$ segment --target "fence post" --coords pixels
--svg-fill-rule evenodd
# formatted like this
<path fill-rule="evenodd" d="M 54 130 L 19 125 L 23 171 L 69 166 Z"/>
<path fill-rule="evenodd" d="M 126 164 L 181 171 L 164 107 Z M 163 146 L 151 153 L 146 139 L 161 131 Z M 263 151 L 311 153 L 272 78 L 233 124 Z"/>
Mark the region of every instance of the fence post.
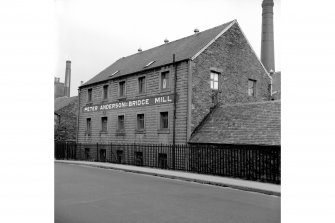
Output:
<path fill-rule="evenodd" d="M 111 142 L 111 163 L 113 163 L 113 146 Z"/>
<path fill-rule="evenodd" d="M 68 146 L 66 141 L 65 143 L 65 156 L 68 161 Z"/>
<path fill-rule="evenodd" d="M 97 154 L 96 160 L 98 163 L 99 159 L 99 155 L 98 146 L 98 142 L 96 148 L 97 149 L 97 153 L 96 156 Z"/>

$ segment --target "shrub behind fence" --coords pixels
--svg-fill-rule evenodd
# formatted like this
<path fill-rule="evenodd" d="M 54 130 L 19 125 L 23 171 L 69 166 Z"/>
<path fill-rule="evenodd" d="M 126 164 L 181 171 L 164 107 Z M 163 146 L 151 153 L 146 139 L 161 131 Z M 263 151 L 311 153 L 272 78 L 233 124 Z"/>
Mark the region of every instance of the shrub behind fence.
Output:
<path fill-rule="evenodd" d="M 121 164 L 151 167 L 156 168 L 186 171 L 190 172 L 230 177 L 256 181 L 266 182 L 280 184 L 280 146 L 262 146 L 240 145 L 205 145 L 201 144 L 193 145 L 178 145 L 148 144 L 87 144 L 68 142 L 55 142 L 55 159 L 82 160 L 100 162 L 107 162 Z"/>

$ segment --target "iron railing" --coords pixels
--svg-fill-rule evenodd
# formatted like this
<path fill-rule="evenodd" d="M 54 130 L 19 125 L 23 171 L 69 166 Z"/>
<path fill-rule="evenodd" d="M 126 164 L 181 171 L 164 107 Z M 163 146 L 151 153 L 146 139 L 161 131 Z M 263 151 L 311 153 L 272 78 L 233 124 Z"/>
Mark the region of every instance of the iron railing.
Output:
<path fill-rule="evenodd" d="M 264 182 L 280 184 L 280 170 L 281 166 L 280 157 L 280 146 L 274 146 L 236 145 L 218 145 L 196 144 L 179 145 L 153 144 L 88 144 L 69 142 L 55 142 L 55 159 L 84 160 L 98 162 L 106 162 L 130 165 L 144 166 L 149 167 L 184 171 L 205 174 L 222 176 Z"/>

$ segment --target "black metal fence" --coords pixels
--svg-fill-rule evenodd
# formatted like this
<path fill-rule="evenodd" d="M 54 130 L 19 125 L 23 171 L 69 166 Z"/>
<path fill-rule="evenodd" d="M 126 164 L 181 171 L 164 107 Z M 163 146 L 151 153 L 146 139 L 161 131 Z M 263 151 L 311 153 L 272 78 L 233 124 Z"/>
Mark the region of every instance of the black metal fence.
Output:
<path fill-rule="evenodd" d="M 83 160 L 101 162 L 106 162 L 130 165 L 142 166 L 165 169 L 178 170 L 204 174 L 223 176 L 243 179 L 270 183 L 281 184 L 280 172 L 281 165 L 280 150 L 279 146 L 230 145 L 209 145 L 197 144 L 179 145 L 149 144 L 85 144 L 69 142 L 55 142 L 55 159 Z"/>

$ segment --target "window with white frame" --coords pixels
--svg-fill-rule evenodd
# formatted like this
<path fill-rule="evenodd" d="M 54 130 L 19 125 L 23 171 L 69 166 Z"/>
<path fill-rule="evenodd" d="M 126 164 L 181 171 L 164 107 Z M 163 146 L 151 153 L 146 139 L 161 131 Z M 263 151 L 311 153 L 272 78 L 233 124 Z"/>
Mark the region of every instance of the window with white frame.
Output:
<path fill-rule="evenodd" d="M 218 90 L 218 78 L 219 74 L 215 72 L 211 71 L 210 76 L 210 88 L 214 90 Z"/>
<path fill-rule="evenodd" d="M 169 71 L 164 71 L 166 72 L 162 72 L 161 75 L 161 90 L 164 90 L 169 88 Z"/>

